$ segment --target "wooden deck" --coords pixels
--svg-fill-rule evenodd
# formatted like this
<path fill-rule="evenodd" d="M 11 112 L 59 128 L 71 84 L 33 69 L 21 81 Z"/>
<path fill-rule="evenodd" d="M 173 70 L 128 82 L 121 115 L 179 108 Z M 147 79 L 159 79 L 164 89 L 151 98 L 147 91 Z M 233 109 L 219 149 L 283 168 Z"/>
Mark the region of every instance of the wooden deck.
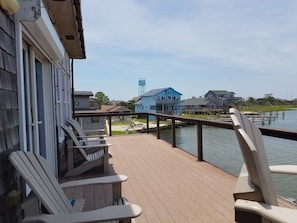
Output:
<path fill-rule="evenodd" d="M 128 198 L 130 203 L 138 204 L 143 210 L 142 215 L 136 219 L 137 223 L 165 223 L 176 222 L 180 223 L 187 222 L 195 223 L 204 222 L 214 222 L 227 223 L 234 222 L 234 207 L 233 192 L 236 181 L 235 177 L 212 165 L 206 162 L 198 162 L 196 158 L 176 148 L 172 148 L 171 145 L 148 134 L 132 134 L 134 135 L 117 136 L 109 137 L 109 141 L 112 145 L 110 152 L 112 156 L 110 163 L 111 172 L 128 175 L 129 179 L 123 183 L 123 194 Z M 110 201 L 111 188 L 108 186 L 101 187 L 97 186 L 87 186 L 89 187 L 71 189 L 66 191 L 69 197 L 74 197 L 78 198 L 85 197 L 91 201 L 85 205 L 86 209 L 100 208 Z M 80 177 L 95 177 L 99 171 L 95 169 Z"/>

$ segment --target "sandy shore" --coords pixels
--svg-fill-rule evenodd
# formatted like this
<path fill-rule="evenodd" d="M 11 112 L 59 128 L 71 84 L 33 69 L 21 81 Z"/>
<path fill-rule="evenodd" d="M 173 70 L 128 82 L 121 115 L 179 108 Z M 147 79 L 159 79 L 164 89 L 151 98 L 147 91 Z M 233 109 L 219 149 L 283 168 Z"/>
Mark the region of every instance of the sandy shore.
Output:
<path fill-rule="evenodd" d="M 142 123 L 136 125 L 135 126 L 125 125 L 112 125 L 112 131 L 124 131 L 131 130 L 129 131 L 135 130 L 135 131 L 143 129 L 146 129 L 146 124 Z M 149 126 L 149 128 L 156 128 L 157 126 L 156 124 L 152 123 L 150 123 Z M 166 124 L 160 124 L 160 126 L 164 126 Z"/>

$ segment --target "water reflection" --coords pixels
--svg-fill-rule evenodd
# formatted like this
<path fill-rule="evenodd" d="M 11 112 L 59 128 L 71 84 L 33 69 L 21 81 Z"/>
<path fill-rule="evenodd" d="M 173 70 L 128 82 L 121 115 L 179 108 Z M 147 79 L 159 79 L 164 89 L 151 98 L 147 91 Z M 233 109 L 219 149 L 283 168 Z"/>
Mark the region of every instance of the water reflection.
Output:
<path fill-rule="evenodd" d="M 203 127 L 203 155 L 205 160 L 215 165 L 236 176 L 238 176 L 243 163 L 242 156 L 240 150 L 234 131 L 211 127 Z M 275 138 L 273 137 L 263 136 L 264 143 L 266 150 L 266 152 L 270 165 L 289 164 L 297 164 L 297 142 L 289 140 Z M 187 127 L 176 128 L 176 146 L 196 156 L 197 156 L 197 139 L 196 126 L 187 126 Z M 277 194 L 283 197 L 297 198 L 297 176 L 274 174 L 273 179 Z M 297 131 L 297 110 L 290 111 L 287 111 L 283 114 L 276 117 L 269 122 L 264 124 L 268 127 L 286 129 Z M 170 143 L 171 143 L 171 130 L 162 130 L 160 133 L 160 137 Z M 256 122 L 257 125 L 262 125 L 263 123 Z"/>

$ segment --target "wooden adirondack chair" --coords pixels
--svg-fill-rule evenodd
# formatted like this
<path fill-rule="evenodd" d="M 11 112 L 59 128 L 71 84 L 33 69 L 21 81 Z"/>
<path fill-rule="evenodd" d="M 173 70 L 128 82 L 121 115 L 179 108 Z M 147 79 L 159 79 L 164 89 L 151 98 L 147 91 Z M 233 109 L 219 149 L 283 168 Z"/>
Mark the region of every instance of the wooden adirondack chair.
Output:
<path fill-rule="evenodd" d="M 33 223 L 34 222 L 41 222 L 56 223 L 60 222 L 67 223 L 94 222 L 110 221 L 115 220 L 120 220 L 124 222 L 131 222 L 131 219 L 139 216 L 142 211 L 138 205 L 126 203 L 126 199 L 120 197 L 121 195 L 121 182 L 126 181 L 127 177 L 123 175 L 118 175 L 80 180 L 67 182 L 60 185 L 55 177 L 48 167 L 45 159 L 39 155 L 29 152 L 24 152 L 18 151 L 10 154 L 9 158 L 16 169 L 30 187 L 38 199 L 47 210 L 48 214 L 42 214 L 42 213 L 32 216 L 25 216 L 23 222 Z M 89 185 L 88 184 L 114 184 L 114 198 L 118 200 L 125 200 L 125 205 L 109 206 L 101 209 L 83 212 L 82 211 L 82 205 L 79 209 L 72 206 L 63 190 L 63 188 L 67 187 Z"/>
<path fill-rule="evenodd" d="M 99 140 L 99 141 L 103 139 L 107 139 L 105 137 L 105 135 L 101 134 L 95 135 L 91 135 L 87 136 L 85 132 L 82 128 L 80 124 L 74 119 L 69 119 L 68 122 L 69 126 L 70 124 L 73 129 L 74 129 L 77 134 L 78 138 L 80 138 L 82 140 L 93 138 L 91 141 L 95 140 Z"/>
<path fill-rule="evenodd" d="M 271 171 L 279 173 L 297 174 L 297 170 L 296 166 L 290 165 L 270 167 L 265 153 L 262 135 L 258 127 L 237 110 L 232 108 L 229 112 L 231 117 L 236 135 L 241 149 L 247 172 L 241 172 L 238 181 L 243 177 L 248 177 L 247 186 L 245 187 L 254 187 L 259 192 L 261 196 L 251 197 L 246 196 L 244 199 L 239 199 L 237 195 L 234 196 L 236 200 L 235 205 L 235 214 L 237 223 L 238 222 L 296 222 L 297 216 L 297 210 L 286 208 L 278 207 L 277 197 L 273 185 L 271 174 Z M 288 171 L 285 171 L 287 167 Z"/>
<path fill-rule="evenodd" d="M 252 141 L 263 158 L 263 159 L 267 160 L 264 145 L 262 136 L 261 132 L 257 126 L 244 115 L 236 109 L 232 108 L 230 108 L 229 112 L 233 123 L 234 129 L 241 128 L 247 133 L 249 137 Z M 297 165 L 272 165 L 274 166 L 269 166 L 271 173 L 285 174 L 289 174 L 296 175 L 297 173 Z"/>
<path fill-rule="evenodd" d="M 61 127 L 68 137 L 67 147 L 68 167 L 68 171 L 65 176 L 74 176 L 78 175 L 97 166 L 103 165 L 104 174 L 108 172 L 108 158 L 109 160 L 108 148 L 112 144 L 108 144 L 99 142 L 95 144 L 93 143 L 86 143 L 86 140 L 80 140 L 74 133 L 70 127 L 65 125 L 61 125 Z M 81 155 L 84 161 L 80 164 L 75 166 L 74 161 L 74 150 L 78 151 Z"/>

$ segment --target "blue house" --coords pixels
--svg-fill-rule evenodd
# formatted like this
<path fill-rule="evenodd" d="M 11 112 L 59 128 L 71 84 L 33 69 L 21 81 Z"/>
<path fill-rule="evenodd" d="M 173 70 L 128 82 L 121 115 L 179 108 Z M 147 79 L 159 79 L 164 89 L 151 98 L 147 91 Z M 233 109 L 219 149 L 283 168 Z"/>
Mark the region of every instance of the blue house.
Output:
<path fill-rule="evenodd" d="M 145 112 L 160 113 L 174 115 L 180 115 L 182 111 L 181 98 L 182 94 L 176 91 L 173 88 L 169 87 L 167 88 L 163 88 L 150 90 L 150 91 L 140 96 L 140 98 L 135 104 L 135 112 Z"/>

